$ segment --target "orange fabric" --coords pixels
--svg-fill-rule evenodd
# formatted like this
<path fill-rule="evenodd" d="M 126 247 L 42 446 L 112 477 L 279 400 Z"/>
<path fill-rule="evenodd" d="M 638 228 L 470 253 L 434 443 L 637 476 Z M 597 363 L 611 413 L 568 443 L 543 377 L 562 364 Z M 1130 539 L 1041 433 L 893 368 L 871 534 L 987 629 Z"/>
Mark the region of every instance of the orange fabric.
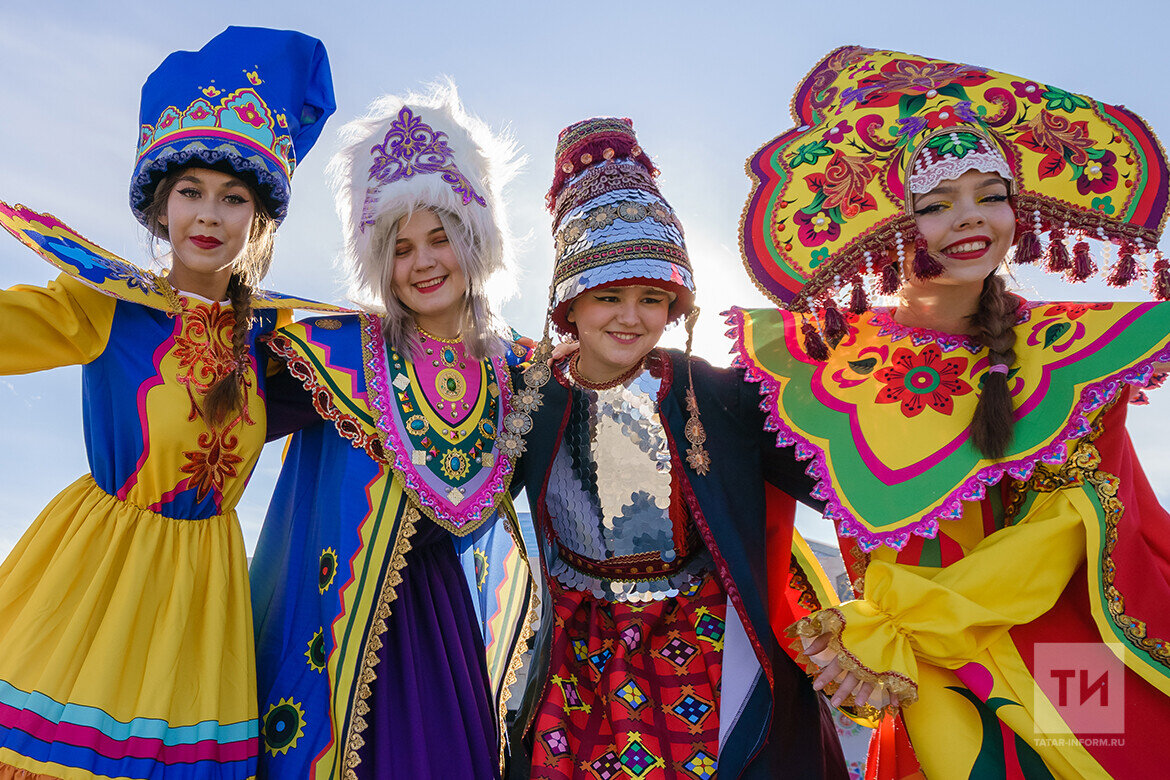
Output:
<path fill-rule="evenodd" d="M 0 780 L 61 780 L 58 777 L 50 775 L 32 772 L 5 764 L 0 762 Z"/>

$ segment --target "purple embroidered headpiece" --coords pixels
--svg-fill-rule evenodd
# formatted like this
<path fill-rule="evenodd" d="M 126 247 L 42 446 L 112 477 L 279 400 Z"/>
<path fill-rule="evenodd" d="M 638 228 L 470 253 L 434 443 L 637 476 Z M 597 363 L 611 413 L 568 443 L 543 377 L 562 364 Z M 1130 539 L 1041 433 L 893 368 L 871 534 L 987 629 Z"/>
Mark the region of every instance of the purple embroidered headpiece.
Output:
<path fill-rule="evenodd" d="M 371 149 L 374 159 L 369 171 L 369 181 L 359 230 L 363 231 L 377 219 L 378 194 L 384 186 L 419 175 L 438 174 L 462 200 L 464 206 L 474 203 L 486 208 L 487 202 L 461 172 L 455 163 L 453 150 L 449 147 L 447 134 L 433 128 L 407 106 L 403 106 L 387 131 L 382 142 Z"/>

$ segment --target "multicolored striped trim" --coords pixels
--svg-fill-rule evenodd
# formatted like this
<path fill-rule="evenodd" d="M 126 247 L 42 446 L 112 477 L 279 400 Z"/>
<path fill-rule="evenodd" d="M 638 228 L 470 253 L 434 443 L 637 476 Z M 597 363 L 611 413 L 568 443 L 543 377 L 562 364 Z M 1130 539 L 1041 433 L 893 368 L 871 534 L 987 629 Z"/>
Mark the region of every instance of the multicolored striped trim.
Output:
<path fill-rule="evenodd" d="M 255 775 L 258 749 L 259 722 L 255 719 L 229 724 L 207 721 L 185 726 L 172 726 L 160 719 L 136 718 L 123 723 L 101 709 L 73 703 L 61 703 L 39 692 L 26 692 L 0 680 L 0 746 L 36 761 L 57 764 L 111 777 L 153 779 L 165 772 L 168 779 L 238 778 L 242 780 Z"/>

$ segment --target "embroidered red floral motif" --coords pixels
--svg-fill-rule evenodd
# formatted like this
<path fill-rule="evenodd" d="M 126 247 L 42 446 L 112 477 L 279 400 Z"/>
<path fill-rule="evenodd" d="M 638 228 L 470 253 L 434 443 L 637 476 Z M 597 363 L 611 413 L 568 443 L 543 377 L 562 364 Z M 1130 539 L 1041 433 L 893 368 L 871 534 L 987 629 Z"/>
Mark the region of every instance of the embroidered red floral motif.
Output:
<path fill-rule="evenodd" d="M 221 308 L 218 304 L 193 306 L 185 311 L 182 320 L 182 332 L 176 335 L 173 353 L 179 362 L 178 382 L 186 387 L 191 401 L 189 420 L 194 420 L 203 415 L 198 401 L 220 377 L 230 371 L 234 363 L 234 357 L 230 346 L 234 319 L 233 310 Z"/>
<path fill-rule="evenodd" d="M 1097 303 L 1060 303 L 1049 306 L 1044 312 L 1044 316 L 1064 316 L 1071 320 L 1076 320 L 1089 311 L 1105 311 L 1112 308 L 1112 304 L 1107 302 L 1099 302 Z"/>
<path fill-rule="evenodd" d="M 232 433 L 230 427 L 221 431 L 211 431 L 201 434 L 197 440 L 199 451 L 185 451 L 184 455 L 188 462 L 181 467 L 180 472 L 191 475 L 188 485 L 197 489 L 197 500 L 202 501 L 212 490 L 221 495 L 226 479 L 238 477 L 237 466 L 244 460 L 232 452 L 238 445 L 238 437 Z"/>
<path fill-rule="evenodd" d="M 902 413 L 908 417 L 916 417 L 928 406 L 943 414 L 950 415 L 953 410 L 953 397 L 971 393 L 972 387 L 960 377 L 967 367 L 968 360 L 962 357 L 944 358 L 938 346 L 932 343 L 924 346 L 918 354 L 907 348 L 900 348 L 893 354 L 892 366 L 879 370 L 874 374 L 875 378 L 885 384 L 875 399 L 877 403 L 900 403 Z"/>
<path fill-rule="evenodd" d="M 179 362 L 177 381 L 187 389 L 190 402 L 189 421 L 201 420 L 203 416 L 201 400 L 219 378 L 231 372 L 236 362 L 230 343 L 234 321 L 234 312 L 217 304 L 199 304 L 185 309 L 182 319 L 182 331 L 175 336 L 175 346 L 172 352 Z M 234 453 L 240 441 L 233 431 L 237 425 L 254 425 L 245 403 L 238 414 L 220 428 L 201 433 L 197 439 L 198 449 L 183 452 L 186 461 L 179 472 L 191 475 L 188 484 L 197 489 L 197 498 L 201 501 L 210 493 L 222 494 L 225 481 L 238 476 L 237 467 L 244 459 Z"/>

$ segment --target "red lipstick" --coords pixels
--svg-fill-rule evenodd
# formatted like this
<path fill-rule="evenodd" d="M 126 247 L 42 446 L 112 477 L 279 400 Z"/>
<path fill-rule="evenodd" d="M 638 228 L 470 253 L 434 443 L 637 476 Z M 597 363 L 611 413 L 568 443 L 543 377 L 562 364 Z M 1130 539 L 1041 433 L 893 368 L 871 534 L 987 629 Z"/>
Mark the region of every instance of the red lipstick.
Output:
<path fill-rule="evenodd" d="M 980 258 L 990 249 L 992 243 L 991 238 L 983 235 L 976 235 L 953 242 L 942 250 L 942 254 L 957 260 L 974 260 Z M 966 249 L 962 251 L 955 251 L 967 245 L 977 245 L 977 248 Z"/>
<path fill-rule="evenodd" d="M 222 241 L 213 237 L 200 235 L 197 235 L 189 237 L 189 241 L 201 249 L 207 250 L 216 248 L 222 244 Z"/>
<path fill-rule="evenodd" d="M 438 290 L 445 284 L 447 277 L 443 276 L 422 281 L 413 285 L 417 292 L 424 294 L 428 294 Z"/>

